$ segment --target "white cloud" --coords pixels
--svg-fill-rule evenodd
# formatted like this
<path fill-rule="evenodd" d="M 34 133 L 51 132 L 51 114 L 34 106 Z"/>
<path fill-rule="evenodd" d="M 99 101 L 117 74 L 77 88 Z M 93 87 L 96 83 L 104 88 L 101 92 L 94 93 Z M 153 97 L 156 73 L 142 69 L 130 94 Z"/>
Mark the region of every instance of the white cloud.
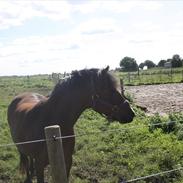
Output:
<path fill-rule="evenodd" d="M 102 3 L 101 7 L 109 11 L 111 11 L 115 13 L 128 12 L 130 11 L 137 6 L 138 6 L 138 2 L 134 1 L 119 1 L 115 0 L 117 1 L 106 1 Z"/>
<path fill-rule="evenodd" d="M 72 63 L 77 59 L 77 53 L 79 49 L 78 41 L 78 37 L 71 39 L 72 35 L 60 35 L 58 36 L 42 36 L 44 37 L 37 36 L 33 36 L 25 38 L 18 38 L 12 41 L 7 44 L 0 47 L 0 60 L 1 70 L 0 75 L 24 74 L 48 73 L 54 72 L 58 72 L 71 71 L 76 64 Z M 8 64 L 11 66 L 10 70 Z"/>
<path fill-rule="evenodd" d="M 106 11 L 110 11 L 114 13 L 122 13 L 129 12 L 135 9 L 136 8 L 140 8 L 144 10 L 153 11 L 159 10 L 162 6 L 162 3 L 159 1 L 145 1 L 147 0 L 139 1 L 133 1 L 129 0 L 119 1 L 121 0 L 105 1 L 102 0 L 98 1 L 84 1 L 85 3 L 73 5 L 74 12 L 75 11 L 79 11 L 79 12 L 84 14 L 93 13 L 97 11 L 98 10 Z"/>
<path fill-rule="evenodd" d="M 32 17 L 35 13 L 35 12 L 31 7 L 31 2 L 27 1 L 0 1 L 0 20 L 1 24 L 0 29 L 3 29 L 8 28 L 11 26 L 17 26 L 23 24 L 24 21 Z"/>
<path fill-rule="evenodd" d="M 45 57 L 46 53 L 50 51 L 60 51 L 69 49 L 73 49 L 77 46 L 76 45 L 74 40 L 70 41 L 71 40 L 67 38 L 69 37 L 65 35 L 63 36 L 47 36 L 43 37 L 37 36 L 33 36 L 25 38 L 19 38 L 12 41 L 8 44 L 6 46 L 0 47 L 1 56 L 5 57 L 8 56 L 14 55 L 29 54 L 29 53 L 33 54 L 40 53 L 38 58 L 37 58 L 38 60 L 41 55 L 41 58 Z M 37 54 L 36 57 L 38 56 Z"/>
<path fill-rule="evenodd" d="M 144 0 L 146 1 L 142 1 L 138 2 L 140 1 L 136 2 L 139 4 L 137 6 L 141 7 L 145 10 L 150 11 L 155 11 L 159 10 L 163 7 L 163 3 L 160 1 L 154 1 L 150 0 L 152 1 L 148 1 Z"/>
<path fill-rule="evenodd" d="M 37 12 L 37 16 L 47 17 L 48 18 L 54 20 L 59 20 L 68 19 L 70 15 L 71 9 L 71 7 L 67 1 L 45 1 L 41 0 L 39 1 L 33 1 L 32 4 L 32 8 L 36 10 Z"/>
<path fill-rule="evenodd" d="M 147 59 L 157 62 L 161 59 L 166 59 L 176 53 L 181 54 L 183 45 L 183 35 L 181 31 L 183 26 L 181 19 L 175 18 L 171 23 L 162 21 L 163 18 L 159 20 L 156 12 L 150 14 L 155 16 L 148 16 L 150 11 L 156 11 L 162 8 L 162 1 L 82 1 L 82 3 L 70 4 L 64 1 L 0 1 L 0 21 L 1 25 L 0 29 L 12 26 L 22 25 L 24 22 L 33 17 L 46 17 L 53 21 L 58 21 L 67 19 L 75 21 L 65 21 L 66 29 L 59 35 L 53 35 L 35 36 L 30 36 L 22 38 L 17 38 L 13 40 L 1 37 L 0 48 L 0 61 L 1 69 L 0 74 L 31 74 L 42 73 L 61 72 L 84 68 L 97 67 L 102 68 L 109 64 L 113 68 L 119 67 L 119 61 L 125 56 L 134 57 L 139 63 Z M 162 11 L 158 11 L 159 16 Z M 48 30 L 50 25 L 48 21 Z"/>
<path fill-rule="evenodd" d="M 22 25 L 25 21 L 34 17 L 47 17 L 48 19 L 55 20 L 61 20 L 68 19 L 70 15 L 71 9 L 71 7 L 67 1 L 45 1 L 41 0 L 35 1 L 28 1 L 30 0 L 24 1 L 7 1 L 3 0 L 1 1 L 0 2 L 0 22 L 1 24 L 0 29 L 6 29 L 12 26 L 17 26 Z"/>
<path fill-rule="evenodd" d="M 82 3 L 80 4 L 73 4 L 72 8 L 74 12 L 79 12 L 83 14 L 94 13 L 100 6 L 101 2 L 99 1 L 82 1 Z"/>
<path fill-rule="evenodd" d="M 134 31 L 143 32 L 141 31 L 146 32 L 150 32 L 159 31 L 161 28 L 161 26 L 150 21 L 140 21 L 142 22 L 137 22 L 132 25 L 133 26 L 132 28 Z"/>
<path fill-rule="evenodd" d="M 75 32 L 83 34 L 93 35 L 94 34 L 101 34 L 114 32 L 118 30 L 118 26 L 116 25 L 116 21 L 114 19 L 110 18 L 93 18 L 85 22 L 83 22 L 77 26 L 77 28 L 73 31 Z"/>
<path fill-rule="evenodd" d="M 49 19 L 57 21 L 69 19 L 70 18 L 72 13 L 77 12 L 84 14 L 94 13 L 98 10 L 99 11 L 108 11 L 114 13 L 128 12 L 136 8 L 142 8 L 148 10 L 156 10 L 160 8 L 161 7 L 161 3 L 156 1 L 157 2 L 151 1 L 96 1 L 87 1 L 83 3 L 77 4 L 71 4 L 67 1 L 64 0 L 60 1 L 49 1 L 45 0 L 45 1 L 41 0 L 33 1 L 28 0 L 26 1 L 21 1 L 1 0 L 0 3 L 0 22 L 1 24 L 0 29 L 6 29 L 12 26 L 20 26 L 26 21 L 34 17 L 45 17 Z"/>
<path fill-rule="evenodd" d="M 5 74 L 4 72 L 6 71 L 6 75 L 9 74 L 27 74 L 59 72 L 69 71 L 82 68 L 89 67 L 103 67 L 110 64 L 110 59 L 115 60 L 114 57 L 117 58 L 114 50 L 110 50 L 114 42 L 112 37 L 107 36 L 106 34 L 102 35 L 93 35 L 91 39 L 91 35 L 84 35 L 74 32 L 66 34 L 68 35 L 53 36 L 37 37 L 21 38 L 11 41 L 10 43 L 0 47 L 0 51 L 1 75 Z M 14 69 L 8 69 L 8 63 L 12 65 Z M 39 68 L 39 72 L 38 73 L 37 68 Z M 40 68 L 45 68 L 41 70 Z"/>
<path fill-rule="evenodd" d="M 122 32 L 113 32 L 109 37 L 109 34 L 104 34 L 84 35 L 74 32 L 63 35 L 55 36 L 33 37 L 25 38 L 21 39 L 17 39 L 5 45 L 0 47 L 0 53 L 1 75 L 24 74 L 24 75 L 29 74 L 45 73 L 69 71 L 77 69 L 96 67 L 102 68 L 109 64 L 111 68 L 119 67 L 119 60 L 126 56 L 134 57 L 139 63 L 144 61 L 146 58 L 157 62 L 161 59 L 166 59 L 176 53 L 181 53 L 183 38 L 180 44 L 177 38 L 169 38 L 169 32 L 160 34 L 157 33 L 153 35 L 146 34 L 145 32 L 137 33 L 134 35 L 130 33 L 124 36 Z M 140 36 L 136 43 L 128 41 L 131 39 L 134 40 L 136 36 Z M 143 41 L 148 38 L 153 40 L 151 41 Z M 169 56 L 166 56 L 168 52 Z M 11 65 L 11 68 L 8 66 Z"/>
<path fill-rule="evenodd" d="M 79 26 L 66 34 L 54 36 L 55 35 L 47 36 L 33 36 L 25 38 L 18 38 L 0 46 L 0 51 L 1 75 L 6 74 L 28 74 L 45 73 L 69 71 L 77 69 L 96 67 L 102 68 L 109 64 L 111 68 L 119 67 L 119 60 L 126 56 L 134 57 L 138 63 L 143 62 L 146 58 L 157 62 L 161 59 L 166 59 L 176 53 L 181 53 L 183 38 L 180 31 L 175 29 L 171 29 L 166 32 L 157 25 L 153 24 L 150 22 L 145 22 L 134 24 L 132 31 L 127 31 L 127 34 L 123 29 L 124 27 L 111 18 L 100 18 L 98 19 L 91 19 L 78 25 Z M 88 33 L 95 32 L 95 34 L 82 34 L 87 32 Z M 12 65 L 11 69 L 7 69 L 9 64 Z M 106 33 L 109 29 L 114 31 Z M 181 26 L 181 24 L 177 24 L 177 26 Z M 166 56 L 168 52 L 169 56 Z"/>

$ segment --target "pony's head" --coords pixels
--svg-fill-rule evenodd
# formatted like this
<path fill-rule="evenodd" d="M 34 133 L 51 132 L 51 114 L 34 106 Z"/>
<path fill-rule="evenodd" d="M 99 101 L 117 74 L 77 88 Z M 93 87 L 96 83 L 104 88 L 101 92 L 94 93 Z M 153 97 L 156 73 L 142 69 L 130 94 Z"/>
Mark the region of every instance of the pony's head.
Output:
<path fill-rule="evenodd" d="M 118 83 L 114 76 L 110 73 L 109 72 L 109 67 L 106 68 L 98 71 L 98 73 L 96 77 L 92 77 L 91 80 L 91 94 L 92 92 L 91 101 L 91 107 L 96 111 L 100 113 L 105 115 L 109 120 L 115 120 L 120 122 L 121 123 L 127 123 L 132 121 L 135 115 L 135 114 L 128 101 L 125 97 L 123 93 L 122 95 Z"/>

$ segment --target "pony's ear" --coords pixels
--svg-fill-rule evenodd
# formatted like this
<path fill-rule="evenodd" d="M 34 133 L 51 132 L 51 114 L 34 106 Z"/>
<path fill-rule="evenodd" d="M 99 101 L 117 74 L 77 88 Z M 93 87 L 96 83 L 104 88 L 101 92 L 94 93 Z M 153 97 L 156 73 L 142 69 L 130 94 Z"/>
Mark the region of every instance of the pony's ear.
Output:
<path fill-rule="evenodd" d="M 108 66 L 102 70 L 102 73 L 105 73 L 109 71 L 109 66 Z"/>

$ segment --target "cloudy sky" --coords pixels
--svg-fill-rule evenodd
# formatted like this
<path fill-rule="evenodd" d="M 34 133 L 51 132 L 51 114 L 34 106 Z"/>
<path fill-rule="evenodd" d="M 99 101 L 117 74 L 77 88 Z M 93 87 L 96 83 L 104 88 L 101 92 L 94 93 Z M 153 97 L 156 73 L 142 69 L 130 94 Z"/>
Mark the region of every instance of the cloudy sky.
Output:
<path fill-rule="evenodd" d="M 119 66 L 119 62 L 123 57 L 128 56 L 135 58 L 138 64 L 148 59 L 156 63 L 163 59 L 171 58 L 173 54 L 178 54 L 183 58 L 183 1 L 167 1 L 163 0 L 155 1 L 107 0 L 66 0 L 55 0 L 50 1 L 46 0 L 35 0 L 31 1 L 27 0 L 0 0 L 0 75 L 22 75 L 39 74 L 57 72 L 69 72 L 73 70 L 93 67 L 98 68 L 102 68 L 108 65 L 113 69 Z"/>

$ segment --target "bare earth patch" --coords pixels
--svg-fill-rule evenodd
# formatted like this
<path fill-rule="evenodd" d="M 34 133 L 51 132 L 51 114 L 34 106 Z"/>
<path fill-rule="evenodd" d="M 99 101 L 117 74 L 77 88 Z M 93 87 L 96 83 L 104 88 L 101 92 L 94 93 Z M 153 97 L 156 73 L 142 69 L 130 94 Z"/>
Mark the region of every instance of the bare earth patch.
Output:
<path fill-rule="evenodd" d="M 178 83 L 180 84 L 171 84 L 151 85 L 131 86 L 126 86 L 125 88 L 127 92 L 131 94 L 135 103 L 136 104 L 147 108 L 149 114 L 153 114 L 157 113 L 162 114 L 160 115 L 167 114 L 173 112 L 183 112 L 183 83 Z"/>

